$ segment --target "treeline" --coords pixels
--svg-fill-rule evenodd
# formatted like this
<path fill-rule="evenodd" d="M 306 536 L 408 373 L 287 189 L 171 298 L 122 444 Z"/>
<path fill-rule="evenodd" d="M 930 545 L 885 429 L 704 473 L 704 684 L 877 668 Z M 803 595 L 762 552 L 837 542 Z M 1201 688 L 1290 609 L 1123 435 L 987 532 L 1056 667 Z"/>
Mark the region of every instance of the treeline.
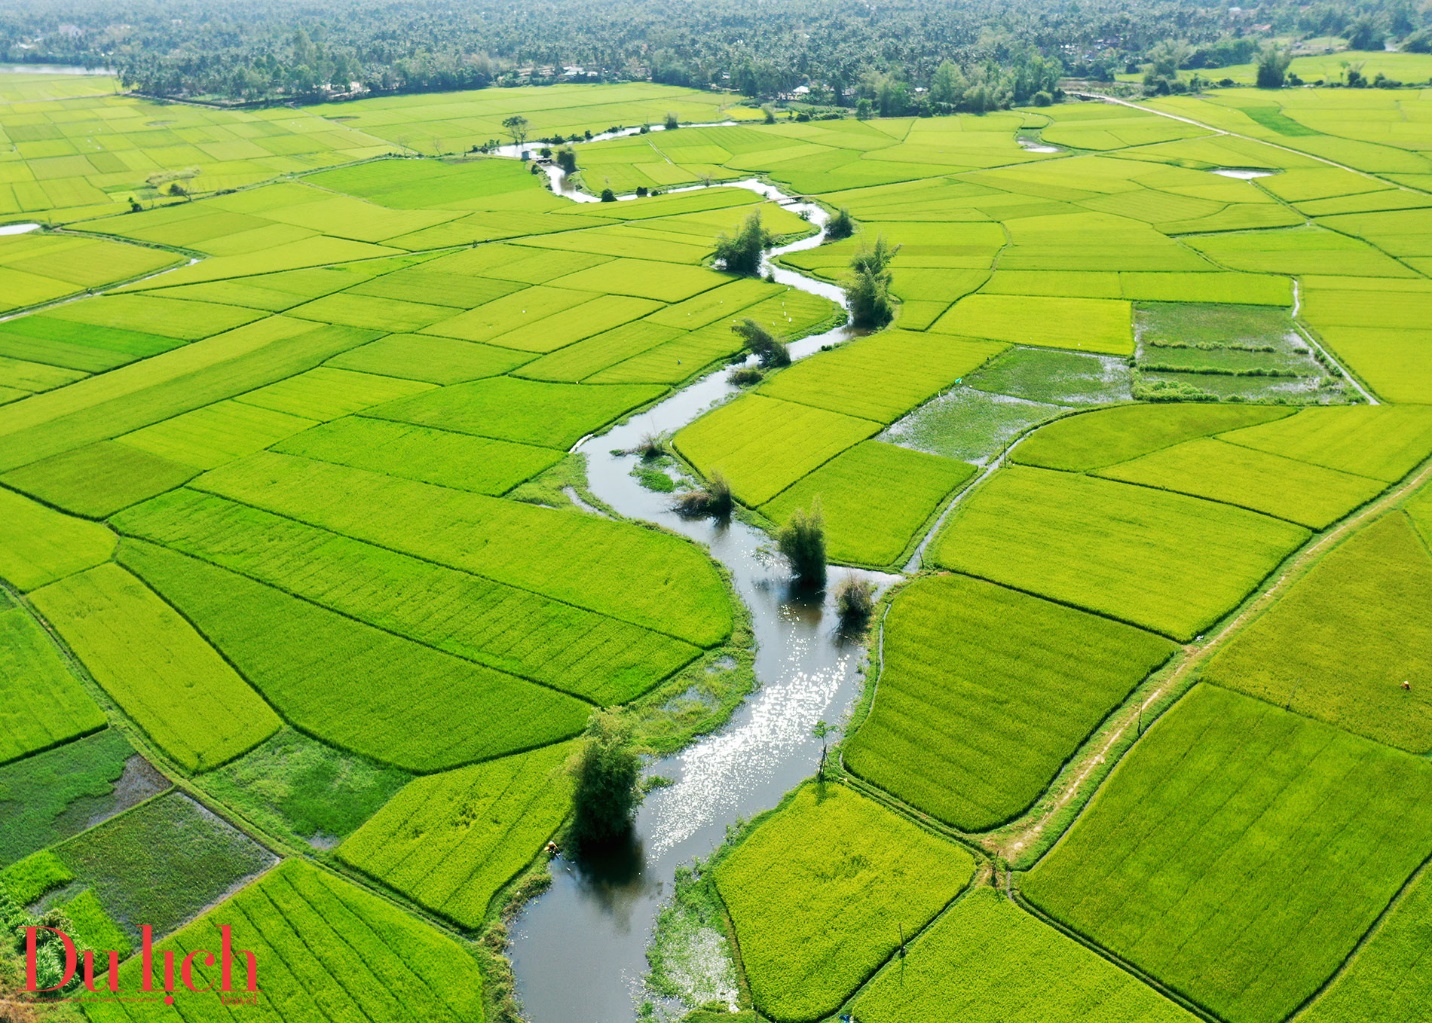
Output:
<path fill-rule="evenodd" d="M 426 91 L 572 79 L 587 81 L 653 80 L 677 85 L 730 88 L 763 100 L 809 87 L 813 100 L 852 107 L 863 98 L 877 109 L 916 111 L 934 103 L 936 71 L 949 63 L 964 77 L 966 107 L 1024 102 L 1052 89 L 1059 73 L 1099 80 L 1141 66 L 1155 46 L 1171 37 L 1187 42 L 1194 68 L 1246 61 L 1268 34 L 1338 34 L 1372 46 L 1387 38 L 1428 41 L 1429 13 L 1404 0 L 1391 4 L 1344 0 L 1312 6 L 1277 0 L 1242 8 L 1174 0 L 886 0 L 707 0 L 695 5 L 643 0 L 102 0 L 0 0 L 0 59 L 114 67 L 128 84 L 155 95 L 240 101 L 307 100 L 345 94 L 353 82 L 369 92 Z"/>

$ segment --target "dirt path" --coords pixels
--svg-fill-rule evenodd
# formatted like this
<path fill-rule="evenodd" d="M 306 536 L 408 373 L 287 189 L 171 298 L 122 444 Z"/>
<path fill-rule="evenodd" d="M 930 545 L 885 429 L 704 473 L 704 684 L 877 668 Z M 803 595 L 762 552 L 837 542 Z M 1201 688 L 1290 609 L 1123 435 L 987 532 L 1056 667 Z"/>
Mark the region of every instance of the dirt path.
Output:
<path fill-rule="evenodd" d="M 1381 514 L 1432 478 L 1432 463 L 1427 463 L 1409 479 L 1351 516 L 1307 546 L 1286 563 L 1275 581 L 1252 599 L 1210 638 L 1183 647 L 1183 661 L 1139 702 L 1124 709 L 1115 727 L 1105 735 L 1097 747 L 1088 751 L 1070 765 L 1057 797 L 1030 816 L 1018 829 L 1007 832 L 990 848 L 1012 862 L 1025 850 L 1036 844 L 1051 820 L 1079 797 L 1085 786 L 1127 734 L 1129 727 L 1138 723 L 1143 712 L 1181 684 L 1190 673 L 1230 640 L 1304 574 L 1304 570 L 1325 551 L 1350 533 Z"/>
<path fill-rule="evenodd" d="M 1126 100 L 1098 93 L 1076 92 L 1070 94 L 1086 99 L 1102 101 L 1124 106 L 1191 125 L 1218 135 L 1224 135 L 1267 146 L 1296 156 L 1313 160 L 1405 191 L 1427 194 L 1425 190 L 1387 180 L 1375 174 L 1342 164 L 1328 158 L 1270 141 L 1212 125 L 1187 117 Z"/>

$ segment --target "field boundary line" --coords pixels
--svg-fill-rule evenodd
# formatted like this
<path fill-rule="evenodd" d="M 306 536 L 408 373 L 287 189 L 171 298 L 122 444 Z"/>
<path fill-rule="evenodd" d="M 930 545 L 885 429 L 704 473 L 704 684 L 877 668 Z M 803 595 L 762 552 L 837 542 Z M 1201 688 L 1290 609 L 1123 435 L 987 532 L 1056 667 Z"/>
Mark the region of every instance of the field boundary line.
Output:
<path fill-rule="evenodd" d="M 1403 881 L 1403 883 L 1332 973 L 1285 1017 L 1285 1021 L 1292 1021 L 1314 1005 L 1329 989 L 1332 985 L 1352 967 L 1359 952 L 1380 933 L 1387 919 L 1405 900 L 1410 889 L 1419 881 L 1432 876 L 1432 853 Z"/>
<path fill-rule="evenodd" d="M 1175 1004 L 1209 1023 L 1226 1023 L 1224 1018 L 1120 956 L 1044 911 L 1024 896 L 1022 892 L 1012 887 L 1010 898 L 1022 910 L 1098 955 L 1106 961 L 1137 979 Z"/>
<path fill-rule="evenodd" d="M 151 545 L 211 567 L 243 577 L 258 585 L 272 589 L 324 611 L 330 612 L 364 627 L 372 628 L 400 640 L 413 643 L 440 654 L 461 660 L 481 668 L 509 676 L 582 701 L 596 707 L 595 701 L 572 693 L 536 679 L 474 660 L 470 657 L 437 647 L 428 642 L 395 631 L 391 628 L 368 621 L 292 590 L 286 586 L 273 583 L 242 570 L 231 568 L 202 556 L 194 555 L 166 544 L 133 534 L 121 533 L 121 537 Z M 694 657 L 681 665 L 682 669 L 691 663 Z M 174 609 L 182 616 L 184 612 Z"/>
<path fill-rule="evenodd" d="M 457 567 L 423 556 L 351 535 L 329 527 L 317 524 L 297 516 L 257 505 L 206 489 L 185 484 L 188 488 L 261 512 L 279 517 L 306 527 L 319 529 L 355 542 L 362 543 L 442 569 L 461 573 L 558 603 L 577 610 L 607 618 L 706 650 L 716 649 L 721 643 L 707 647 L 686 638 L 604 612 L 598 611 L 522 586 L 481 573 Z M 622 523 L 640 528 L 651 528 L 665 535 L 678 535 L 644 524 L 639 520 L 621 519 Z M 132 538 L 143 540 L 142 536 Z"/>
<path fill-rule="evenodd" d="M 1305 152 L 1276 142 L 1247 135 L 1231 129 L 1221 128 L 1201 122 L 1189 117 L 1147 106 L 1131 101 L 1099 93 L 1081 91 L 1069 93 L 1084 99 L 1090 99 L 1125 106 L 1192 125 L 1219 135 L 1224 135 L 1268 146 L 1296 156 L 1313 160 L 1376 181 L 1391 185 L 1397 189 L 1417 194 L 1430 194 L 1425 190 L 1387 180 L 1371 172 L 1359 170 L 1328 158 Z M 1324 137 L 1343 138 L 1348 141 L 1362 141 L 1320 132 Z"/>
<path fill-rule="evenodd" d="M 427 771 L 420 771 L 402 766 L 347 746 L 335 739 L 321 736 L 298 724 L 273 703 L 270 699 L 208 634 L 181 609 L 172 604 L 167 598 L 156 590 L 140 575 L 118 560 L 111 562 L 132 576 L 190 626 L 203 642 L 215 652 L 236 674 L 274 713 L 284 725 L 315 741 L 354 756 L 374 761 L 418 777 L 428 777 L 512 756 L 531 752 L 571 740 L 579 733 L 549 742 L 536 744 L 507 751 L 497 755 L 463 762 Z M 208 770 L 214 770 L 238 759 L 263 743 L 258 743 L 253 747 Z M 152 544 L 168 551 L 208 564 L 201 560 L 158 544 Z M 561 693 L 568 696 L 572 694 Z"/>
<path fill-rule="evenodd" d="M 156 245 L 142 246 L 175 253 L 187 259 L 188 263 L 178 263 L 147 273 L 117 281 L 111 282 L 56 299 L 12 310 L 0 316 L 0 324 L 71 304 L 85 299 L 101 297 L 118 289 L 156 278 L 201 262 L 201 258 L 189 252 L 183 252 Z M 132 240 L 96 234 L 79 235 L 58 229 L 49 234 L 65 234 L 91 239 L 133 244 Z M 130 361 L 142 361 L 153 356 L 142 356 Z M 182 343 L 175 347 L 183 347 L 191 342 L 174 339 Z M 87 376 L 95 376 L 99 373 L 91 373 Z"/>
<path fill-rule="evenodd" d="M 1305 340 L 1343 373 L 1344 379 L 1351 383 L 1362 395 L 1369 405 L 1375 406 L 1383 404 L 1363 383 L 1360 378 L 1355 375 L 1317 339 L 1313 335 L 1312 331 L 1304 325 L 1299 316 L 1302 305 L 1301 276 L 1292 276 L 1294 304 L 1291 316 L 1295 328 Z"/>
<path fill-rule="evenodd" d="M 1212 636 L 1200 644 L 1184 644 L 1185 657 L 1136 706 L 1141 713 L 1179 687 L 1188 676 L 1303 577 L 1310 566 L 1328 549 L 1373 518 L 1382 514 L 1432 477 L 1432 462 L 1425 462 L 1397 486 L 1354 512 L 1348 517 L 1288 556 L 1270 575 L 1276 575 L 1271 584 L 1264 579 L 1264 588 L 1245 597 L 1243 604 Z M 1008 848 L 1011 842 L 1020 850 L 1035 844 L 1052 818 L 1079 798 L 1085 784 L 1104 764 L 1108 756 L 1124 737 L 1135 716 L 1130 707 L 1124 707 L 1125 720 L 1114 728 L 1098 748 L 1086 751 L 1079 772 L 1066 783 L 1060 795 L 1022 829 L 1011 834 L 1003 845 Z"/>

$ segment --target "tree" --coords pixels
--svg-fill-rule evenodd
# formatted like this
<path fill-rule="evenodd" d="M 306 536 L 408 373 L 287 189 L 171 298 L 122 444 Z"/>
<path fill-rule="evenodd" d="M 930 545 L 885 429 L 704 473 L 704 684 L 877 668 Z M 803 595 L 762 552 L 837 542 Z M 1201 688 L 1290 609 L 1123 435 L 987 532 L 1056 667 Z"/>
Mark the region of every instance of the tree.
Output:
<path fill-rule="evenodd" d="M 898 246 L 891 248 L 882 236 L 877 236 L 874 245 L 862 247 L 853 257 L 850 264 L 851 275 L 843 284 L 853 325 L 865 329 L 877 329 L 886 325 L 894 318 L 889 293 L 891 274 L 887 266 L 899 250 Z"/>
<path fill-rule="evenodd" d="M 788 350 L 785 345 L 777 340 L 758 323 L 749 317 L 741 322 L 733 325 L 731 330 L 743 338 L 747 346 L 758 358 L 762 366 L 768 368 L 789 366 L 791 362 Z"/>
<path fill-rule="evenodd" d="M 640 797 L 639 784 L 640 760 L 631 748 L 630 734 L 614 713 L 598 710 L 589 724 L 584 745 L 573 769 L 576 780 L 573 798 L 572 838 L 579 847 L 589 849 L 607 847 L 619 841 L 629 833 Z"/>
<path fill-rule="evenodd" d="M 556 161 L 558 165 L 564 173 L 569 175 L 575 173 L 577 169 L 577 161 L 575 151 L 569 146 L 558 151 L 556 155 Z"/>
<path fill-rule="evenodd" d="M 1427 53 L 1432 52 L 1432 28 L 1422 28 L 1409 35 L 1403 40 L 1401 48 L 1404 52 L 1421 53 Z"/>
<path fill-rule="evenodd" d="M 617 201 L 616 195 L 610 187 L 605 187 L 600 194 L 600 201 L 604 203 L 613 202 Z"/>
<path fill-rule="evenodd" d="M 728 272 L 748 276 L 759 276 L 763 252 L 771 239 L 762 225 L 759 210 L 750 213 L 734 237 L 729 236 L 724 232 L 716 238 L 715 261 Z"/>
<path fill-rule="evenodd" d="M 812 736 L 822 741 L 822 750 L 819 762 L 817 774 L 818 780 L 823 780 L 825 763 L 826 764 L 828 748 L 827 739 L 835 730 L 831 725 L 822 719 L 818 721 L 812 729 Z"/>
<path fill-rule="evenodd" d="M 874 610 L 874 588 L 871 584 L 852 575 L 845 578 L 836 591 L 836 609 L 842 629 L 855 629 L 865 624 Z"/>
<path fill-rule="evenodd" d="M 677 130 L 680 126 L 678 115 L 674 112 L 667 112 L 664 125 L 665 130 Z"/>
<path fill-rule="evenodd" d="M 513 139 L 514 143 L 519 147 L 525 144 L 531 123 L 521 114 L 514 114 L 504 119 L 502 125 Z"/>
<path fill-rule="evenodd" d="M 937 68 L 932 77 L 929 93 L 931 101 L 936 111 L 942 113 L 952 113 L 963 100 L 968 83 L 963 71 L 954 63 L 946 58 Z"/>
<path fill-rule="evenodd" d="M 1365 14 L 1354 19 L 1347 27 L 1345 31 L 1348 41 L 1349 48 L 1353 50 L 1381 50 L 1383 46 L 1383 34 L 1374 18 Z"/>
<path fill-rule="evenodd" d="M 1263 49 L 1258 56 L 1256 66 L 1256 85 L 1260 88 L 1280 88 L 1285 84 L 1287 72 L 1292 57 L 1286 50 L 1276 46 L 1270 46 Z"/>
<path fill-rule="evenodd" d="M 808 513 L 800 509 L 793 512 L 786 524 L 778 530 L 776 538 L 778 551 L 786 558 L 799 585 L 814 588 L 823 586 L 826 576 L 826 556 L 823 523 L 820 501 L 817 496 Z"/>
<path fill-rule="evenodd" d="M 824 230 L 825 238 L 829 241 L 841 240 L 853 236 L 855 229 L 855 222 L 847 210 L 842 208 L 827 221 Z"/>

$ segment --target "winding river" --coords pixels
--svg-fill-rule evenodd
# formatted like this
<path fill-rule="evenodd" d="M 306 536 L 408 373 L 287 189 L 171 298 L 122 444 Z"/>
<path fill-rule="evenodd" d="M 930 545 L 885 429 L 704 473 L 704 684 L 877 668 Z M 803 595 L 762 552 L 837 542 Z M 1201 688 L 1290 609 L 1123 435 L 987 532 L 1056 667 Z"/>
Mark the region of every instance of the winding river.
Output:
<path fill-rule="evenodd" d="M 670 496 L 646 490 L 630 475 L 636 456 L 617 453 L 635 448 L 645 434 L 670 434 L 737 392 L 720 369 L 606 433 L 583 440 L 590 490 L 625 517 L 653 522 L 698 541 L 730 572 L 736 593 L 750 611 L 757 649 L 755 668 L 758 686 L 723 728 L 648 769 L 674 782 L 649 794 L 637 816 L 635 847 L 612 864 L 584 865 L 560 856 L 551 863 L 552 887 L 528 905 L 512 929 L 511 957 L 526 1016 L 534 1023 L 627 1023 L 635 1019 L 646 966 L 645 952 L 661 904 L 670 896 L 676 868 L 710 853 L 724 840 L 726 826 L 775 806 L 786 792 L 815 772 L 821 745 L 810 733 L 818 720 L 840 721 L 856 697 L 863 647 L 840 636 L 831 594 L 846 575 L 856 574 L 885 586 L 896 577 L 834 568 L 825 594 L 813 598 L 793 591 L 780 565 L 761 555 L 770 536 L 744 523 L 684 519 L 672 510 Z M 753 179 L 711 187 L 745 187 L 823 226 L 825 211 Z M 844 295 L 834 286 L 769 264 L 777 281 L 842 303 Z M 795 360 L 857 335 L 850 327 L 839 327 L 790 345 Z M 595 199 L 568 187 L 559 170 L 549 168 L 555 192 L 581 202 Z M 820 244 L 820 233 L 771 251 L 770 257 Z"/>

